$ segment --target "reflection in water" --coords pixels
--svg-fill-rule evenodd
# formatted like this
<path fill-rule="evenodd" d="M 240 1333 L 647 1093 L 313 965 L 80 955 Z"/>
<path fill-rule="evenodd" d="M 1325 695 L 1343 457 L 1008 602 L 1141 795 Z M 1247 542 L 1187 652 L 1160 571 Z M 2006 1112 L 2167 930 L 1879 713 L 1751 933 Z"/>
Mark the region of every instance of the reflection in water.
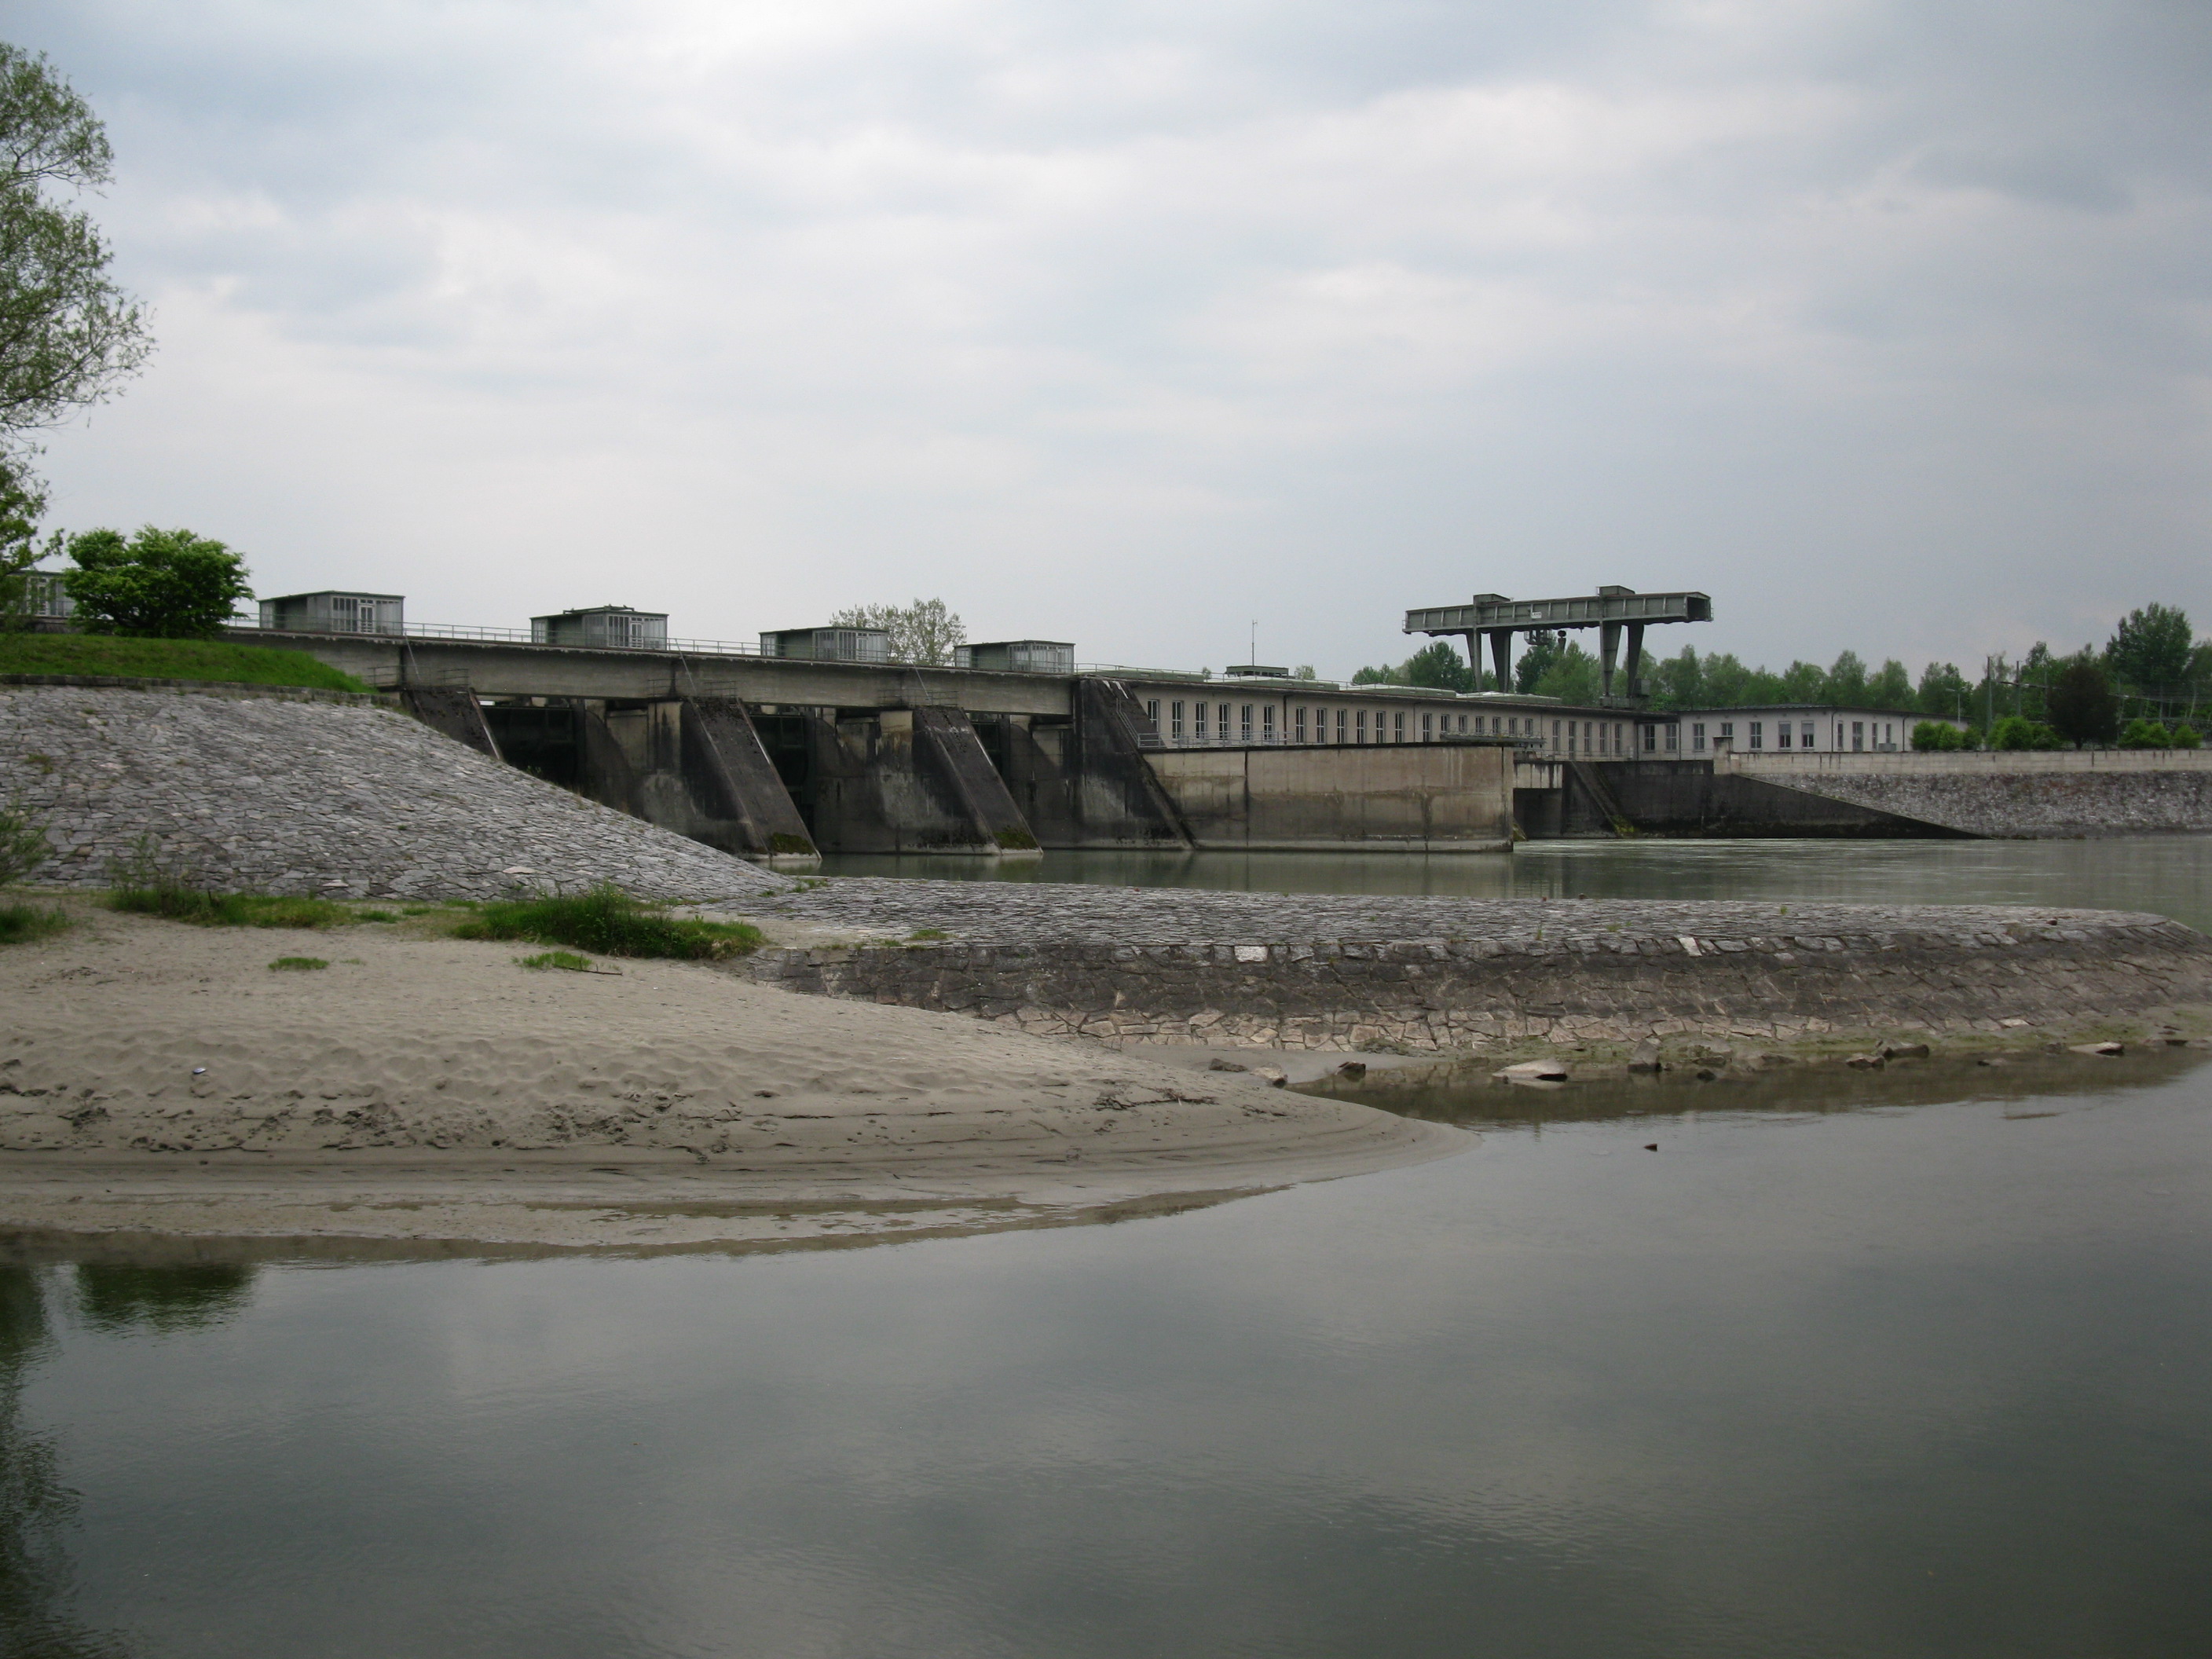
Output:
<path fill-rule="evenodd" d="M 2179 836 L 2075 842 L 1860 842 L 1789 840 L 1681 841 L 1654 839 L 1527 842 L 1512 854 L 1425 857 L 1404 854 L 1048 853 L 1040 860 L 1005 862 L 975 858 L 833 856 L 823 862 L 824 873 L 941 879 L 994 879 L 1265 891 L 1509 897 L 1644 897 L 2048 904 L 2153 911 L 2212 931 L 2212 836 Z"/>
<path fill-rule="evenodd" d="M 64 1540 L 75 1519 L 76 1497 L 60 1482 L 52 1440 L 28 1431 L 22 1421 L 21 1398 L 27 1374 L 50 1346 L 41 1269 L 0 1265 L 0 1651 L 15 1659 L 119 1659 L 125 1650 L 115 1638 L 90 1631 L 69 1615 L 72 1572 Z"/>
<path fill-rule="evenodd" d="M 1357 1083 L 1328 1077 L 1299 1091 L 1351 1100 L 1407 1116 L 1487 1131 L 1543 1130 L 1547 1126 L 1737 1113 L 1772 1115 L 1845 1113 L 1964 1101 L 2030 1101 L 2095 1085 L 2112 1094 L 2161 1086 L 2206 1066 L 2203 1051 L 2184 1047 L 2143 1048 L 2119 1060 L 2037 1051 L 1984 1057 L 1941 1055 L 1924 1060 L 1902 1060 L 1875 1072 L 1845 1068 L 1832 1060 L 1799 1063 L 1752 1056 L 1707 1070 L 1686 1062 L 1660 1074 L 1624 1074 L 1617 1063 L 1562 1084 L 1508 1083 L 1496 1078 L 1497 1061 L 1480 1060 L 1375 1069 Z"/>
<path fill-rule="evenodd" d="M 1462 1157 L 1129 1224 L 785 1256 L 264 1267 L 255 1296 L 188 1332 L 134 1316 L 118 1335 L 71 1317 L 64 1279 L 27 1399 L 84 1490 L 75 1605 L 166 1659 L 605 1659 L 819 1656 L 1363 1659 L 1967 1659 L 2201 1655 L 2211 1629 L 2212 1122 L 2201 1054 L 2158 1051 L 2108 1062 L 2061 1055 L 1946 1072 L 1943 1064 L 1481 1094 L 1486 1133 Z"/>
<path fill-rule="evenodd" d="M 220 1323 L 243 1310 L 249 1303 L 255 1268 L 249 1265 L 205 1264 L 185 1267 L 153 1267 L 83 1262 L 74 1268 L 79 1316 L 94 1329 L 121 1334 L 138 1328 L 163 1333 Z"/>

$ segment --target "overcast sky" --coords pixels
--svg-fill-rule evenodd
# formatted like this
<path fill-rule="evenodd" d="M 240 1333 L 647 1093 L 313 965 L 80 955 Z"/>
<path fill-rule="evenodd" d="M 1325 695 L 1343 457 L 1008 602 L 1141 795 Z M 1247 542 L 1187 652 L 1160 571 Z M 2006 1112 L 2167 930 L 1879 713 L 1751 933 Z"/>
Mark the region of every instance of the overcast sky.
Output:
<path fill-rule="evenodd" d="M 608 601 L 669 611 L 679 635 L 744 639 L 857 602 L 942 595 L 979 638 L 1072 638 L 1084 660 L 1217 668 L 1247 654 L 1336 673 L 1406 653 L 1401 611 L 1488 590 L 1531 598 L 1615 582 L 1711 592 L 1720 621 L 1655 637 L 1766 659 L 1948 656 L 2102 640 L 2124 609 L 2163 599 L 2212 628 L 2207 349 L 2212 323 L 2212 8 L 2200 0 L 1770 0 L 1672 3 L 1385 0 L 544 0 L 540 2 L 11 0 L 3 36 L 49 54 L 108 121 L 120 178 L 100 204 L 123 279 L 150 301 L 161 349 L 125 397 L 51 441 L 56 524 L 183 524 L 244 550 L 263 593 L 335 586 L 404 592 L 413 620 L 520 625 L 533 612 Z"/>

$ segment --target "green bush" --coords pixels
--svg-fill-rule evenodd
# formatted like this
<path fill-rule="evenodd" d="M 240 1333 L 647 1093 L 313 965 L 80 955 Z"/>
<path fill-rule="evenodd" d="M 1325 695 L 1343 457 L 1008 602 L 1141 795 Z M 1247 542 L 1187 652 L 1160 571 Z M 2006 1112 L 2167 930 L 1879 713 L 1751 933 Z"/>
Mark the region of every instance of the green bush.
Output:
<path fill-rule="evenodd" d="M 1916 724 L 1911 735 L 1911 746 L 1915 751 L 1935 752 L 1958 750 L 1966 747 L 1967 734 L 1957 726 L 1947 721 L 1924 720 Z"/>
<path fill-rule="evenodd" d="M 52 850 L 43 824 L 37 815 L 26 808 L 12 805 L 0 811 L 0 887 L 21 882 L 48 859 Z"/>
<path fill-rule="evenodd" d="M 2176 749 L 2197 750 L 2202 746 L 2202 738 L 2194 727 L 2184 722 L 2173 728 L 2170 744 Z"/>
<path fill-rule="evenodd" d="M 58 907 L 41 907 L 27 904 L 0 905 L 0 945 L 23 943 L 53 936 L 68 929 L 72 924 L 68 914 Z"/>
<path fill-rule="evenodd" d="M 271 971 L 307 971 L 326 969 L 331 964 L 326 959 L 300 956 L 288 956 L 276 958 L 268 965 Z"/>
<path fill-rule="evenodd" d="M 766 941 L 758 930 L 744 924 L 710 922 L 666 915 L 661 906 L 645 904 L 611 885 L 603 885 L 584 894 L 499 902 L 483 905 L 476 916 L 453 929 L 453 937 L 572 946 L 605 956 L 715 960 L 748 953 Z"/>
<path fill-rule="evenodd" d="M 2162 749 L 2172 746 L 2172 737 L 2162 723 L 2136 718 L 2129 720 L 2119 735 L 2119 746 L 2124 749 Z"/>
<path fill-rule="evenodd" d="M 2063 747 L 2063 741 L 2057 732 L 2048 726 L 2029 720 L 2020 715 L 2008 715 L 1999 720 L 1990 733 L 1989 747 L 2000 750 L 2051 750 Z"/>

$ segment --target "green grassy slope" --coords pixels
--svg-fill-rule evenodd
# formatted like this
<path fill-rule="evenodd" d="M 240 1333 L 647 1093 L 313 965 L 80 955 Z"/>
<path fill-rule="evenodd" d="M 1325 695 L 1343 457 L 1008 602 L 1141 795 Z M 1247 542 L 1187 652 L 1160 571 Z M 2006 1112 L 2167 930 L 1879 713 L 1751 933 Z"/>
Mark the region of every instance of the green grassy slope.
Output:
<path fill-rule="evenodd" d="M 0 673 L 59 674 L 203 680 L 364 692 L 372 688 L 301 652 L 209 641 L 179 641 L 12 631 L 0 633 Z"/>

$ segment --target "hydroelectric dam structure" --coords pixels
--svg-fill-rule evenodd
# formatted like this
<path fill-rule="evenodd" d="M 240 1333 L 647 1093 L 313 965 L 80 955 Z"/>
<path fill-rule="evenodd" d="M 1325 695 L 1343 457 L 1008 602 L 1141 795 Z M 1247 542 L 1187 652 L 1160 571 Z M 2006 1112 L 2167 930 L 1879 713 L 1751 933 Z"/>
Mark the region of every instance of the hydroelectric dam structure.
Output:
<path fill-rule="evenodd" d="M 615 607 L 538 619 L 531 631 L 406 625 L 398 596 L 319 594 L 264 602 L 261 625 L 231 629 L 234 641 L 299 649 L 363 681 L 449 738 L 606 805 L 748 860 L 806 864 L 826 854 L 951 854 L 1022 860 L 1048 850 L 1507 852 L 1518 839 L 1633 835 L 1881 837 L 2079 835 L 2212 829 L 2212 756 L 1909 754 L 1912 713 L 1870 709 L 1652 710 L 1642 679 L 1644 629 L 1711 618 L 1708 595 L 1606 587 L 1591 595 L 1516 601 L 1496 595 L 1405 612 L 1406 632 L 1462 638 L 1510 684 L 1512 634 L 1600 629 L 1603 690 L 1583 703 L 1527 693 L 1324 681 L 1255 663 L 1199 672 L 1074 664 L 1073 646 L 1036 640 L 963 648 L 960 666 L 910 666 L 850 629 L 792 629 L 751 644 L 667 640 L 664 618 Z"/>

